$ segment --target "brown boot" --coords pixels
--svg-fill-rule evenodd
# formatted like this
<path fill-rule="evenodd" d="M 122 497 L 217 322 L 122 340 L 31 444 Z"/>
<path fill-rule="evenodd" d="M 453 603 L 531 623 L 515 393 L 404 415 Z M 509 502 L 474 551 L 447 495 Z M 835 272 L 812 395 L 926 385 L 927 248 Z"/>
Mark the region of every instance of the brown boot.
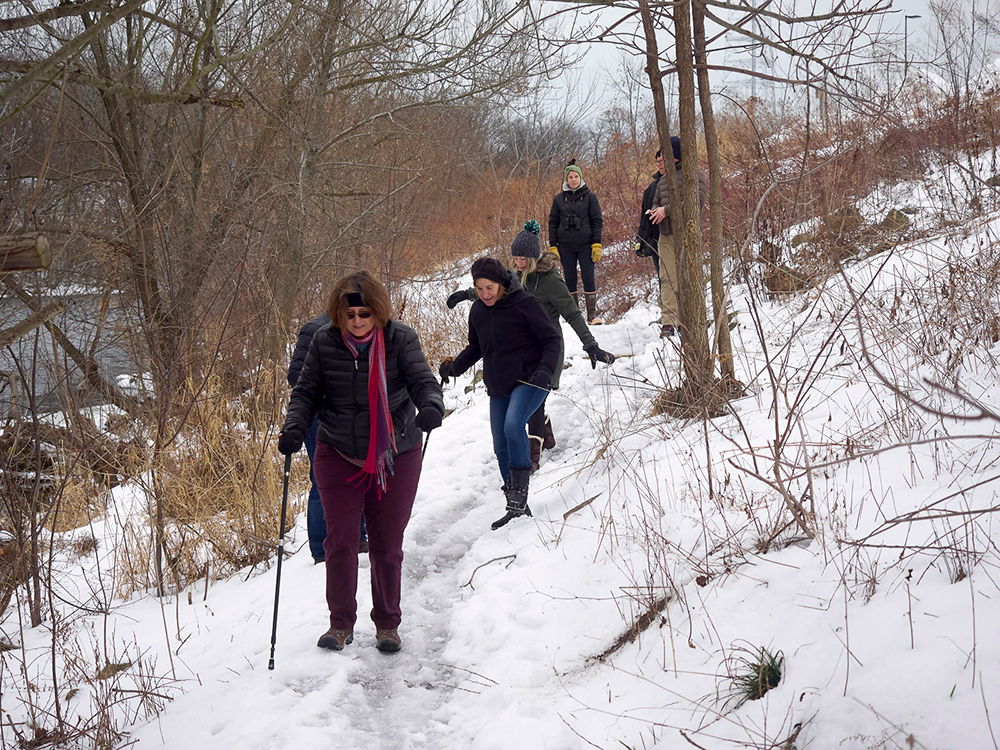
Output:
<path fill-rule="evenodd" d="M 352 630 L 345 630 L 332 628 L 319 638 L 317 646 L 325 649 L 337 651 L 343 650 L 344 646 L 353 643 L 353 634 Z"/>
<path fill-rule="evenodd" d="M 570 292 L 570 294 L 574 304 L 578 309 L 579 307 L 579 301 L 578 297 L 579 293 L 576 291 Z"/>
<path fill-rule="evenodd" d="M 543 449 L 548 450 L 555 447 L 556 443 L 550 420 L 550 416 L 546 414 L 545 418 L 543 439 L 542 446 Z"/>
<path fill-rule="evenodd" d="M 543 442 L 543 438 L 529 434 L 530 461 L 531 471 L 534 472 L 538 470 Z"/>
<path fill-rule="evenodd" d="M 376 648 L 383 653 L 393 653 L 398 652 L 401 648 L 401 640 L 395 627 L 390 629 L 377 629 L 376 636 Z"/>
<path fill-rule="evenodd" d="M 584 294 L 587 312 L 588 325 L 598 325 L 603 324 L 603 319 L 597 315 L 596 296 L 596 291 L 594 292 L 586 292 Z"/>

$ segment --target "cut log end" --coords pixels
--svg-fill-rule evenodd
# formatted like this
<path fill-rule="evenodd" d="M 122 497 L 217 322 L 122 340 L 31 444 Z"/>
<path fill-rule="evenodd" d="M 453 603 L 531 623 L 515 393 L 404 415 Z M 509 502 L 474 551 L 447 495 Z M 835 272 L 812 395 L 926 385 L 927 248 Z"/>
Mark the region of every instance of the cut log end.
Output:
<path fill-rule="evenodd" d="M 40 271 L 50 267 L 52 260 L 51 243 L 45 235 L 37 232 L 0 237 L 0 273 L 7 273 L 23 271 Z"/>

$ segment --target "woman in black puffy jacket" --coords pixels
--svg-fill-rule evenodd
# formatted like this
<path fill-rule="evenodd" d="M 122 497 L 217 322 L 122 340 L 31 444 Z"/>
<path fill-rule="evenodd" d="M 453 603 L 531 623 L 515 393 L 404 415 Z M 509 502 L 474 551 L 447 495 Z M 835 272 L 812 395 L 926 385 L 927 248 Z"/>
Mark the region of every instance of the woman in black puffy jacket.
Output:
<path fill-rule="evenodd" d="M 597 197 L 584 182 L 581 168 L 572 159 L 564 170 L 564 181 L 561 192 L 555 196 L 550 212 L 548 229 L 549 235 L 549 250 L 555 253 L 560 259 L 566 284 L 572 298 L 578 303 L 577 279 L 577 265 L 579 265 L 583 285 L 588 324 L 593 325 L 603 323 L 597 312 L 596 297 L 595 264 L 601 259 L 603 218 Z"/>
<path fill-rule="evenodd" d="M 562 339 L 537 300 L 523 290 L 517 278 L 496 259 L 485 257 L 473 262 L 472 273 L 477 300 L 473 303 L 469 318 L 468 346 L 453 360 L 444 360 L 439 371 L 443 380 L 462 374 L 478 361 L 483 359 L 483 377 L 490 400 L 490 418 L 494 449 L 503 479 L 506 499 L 506 515 L 491 525 L 495 530 L 519 515 L 531 515 L 527 502 L 529 477 L 531 471 L 527 421 L 546 398 L 561 353 Z"/>
<path fill-rule="evenodd" d="M 357 607 L 358 529 L 362 513 L 366 520 L 371 564 L 372 612 L 378 649 L 385 652 L 399 651 L 400 597 L 403 534 L 411 512 L 421 468 L 422 433 L 440 426 L 445 411 L 441 389 L 423 354 L 418 337 L 412 329 L 390 318 L 391 304 L 384 286 L 367 272 L 358 272 L 338 281 L 330 294 L 329 313 L 332 322 L 315 332 L 292 395 L 277 447 L 285 456 L 299 451 L 315 414 L 319 420 L 314 468 L 328 530 L 324 543 L 330 628 L 319 640 L 317 646 L 337 651 L 352 642 Z"/>

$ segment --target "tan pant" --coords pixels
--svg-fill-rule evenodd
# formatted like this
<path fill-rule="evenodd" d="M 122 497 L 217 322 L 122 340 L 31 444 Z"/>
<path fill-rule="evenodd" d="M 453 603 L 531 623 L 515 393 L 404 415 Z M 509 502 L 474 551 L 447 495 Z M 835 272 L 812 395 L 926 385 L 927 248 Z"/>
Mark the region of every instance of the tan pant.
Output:
<path fill-rule="evenodd" d="M 661 234 L 658 241 L 658 252 L 659 256 L 658 271 L 660 290 L 661 325 L 680 326 L 678 299 L 677 295 L 678 285 L 678 270 L 673 236 Z"/>

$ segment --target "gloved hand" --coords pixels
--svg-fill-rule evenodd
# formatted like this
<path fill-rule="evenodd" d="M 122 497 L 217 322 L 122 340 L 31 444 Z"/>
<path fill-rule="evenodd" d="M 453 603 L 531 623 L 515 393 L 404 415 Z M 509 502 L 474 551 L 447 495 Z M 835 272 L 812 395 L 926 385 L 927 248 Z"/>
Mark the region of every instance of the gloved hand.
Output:
<path fill-rule="evenodd" d="M 532 386 L 548 390 L 551 382 L 551 377 L 539 370 L 536 370 L 525 382 Z"/>
<path fill-rule="evenodd" d="M 642 242 L 637 240 L 635 244 L 635 252 L 637 256 L 642 257 L 644 256 L 643 247 Z"/>
<path fill-rule="evenodd" d="M 435 408 L 424 408 L 419 411 L 415 418 L 415 422 L 422 432 L 428 433 L 441 426 L 443 417 Z"/>
<path fill-rule="evenodd" d="M 299 429 L 291 428 L 283 429 L 278 438 L 278 450 L 282 455 L 289 456 L 298 452 L 302 447 L 304 440 L 304 433 Z"/>
<path fill-rule="evenodd" d="M 601 256 L 602 247 L 601 243 L 595 243 L 591 245 L 591 251 L 592 261 L 596 263 L 600 260 Z"/>
<path fill-rule="evenodd" d="M 548 251 L 554 253 L 558 259 L 562 260 L 561 259 L 558 249 L 556 246 L 548 246 Z"/>
<path fill-rule="evenodd" d="M 451 358 L 443 360 L 439 367 L 439 373 L 442 383 L 447 383 L 450 377 L 455 377 L 453 360 Z"/>
<path fill-rule="evenodd" d="M 595 342 L 584 349 L 590 358 L 592 364 L 592 368 L 596 370 L 596 365 L 598 361 L 611 365 L 615 360 L 615 356 L 609 352 L 602 350 L 596 342 Z"/>
<path fill-rule="evenodd" d="M 446 304 L 449 309 L 454 309 L 459 303 L 471 300 L 475 301 L 475 292 L 472 288 L 453 292 L 447 299 Z"/>

